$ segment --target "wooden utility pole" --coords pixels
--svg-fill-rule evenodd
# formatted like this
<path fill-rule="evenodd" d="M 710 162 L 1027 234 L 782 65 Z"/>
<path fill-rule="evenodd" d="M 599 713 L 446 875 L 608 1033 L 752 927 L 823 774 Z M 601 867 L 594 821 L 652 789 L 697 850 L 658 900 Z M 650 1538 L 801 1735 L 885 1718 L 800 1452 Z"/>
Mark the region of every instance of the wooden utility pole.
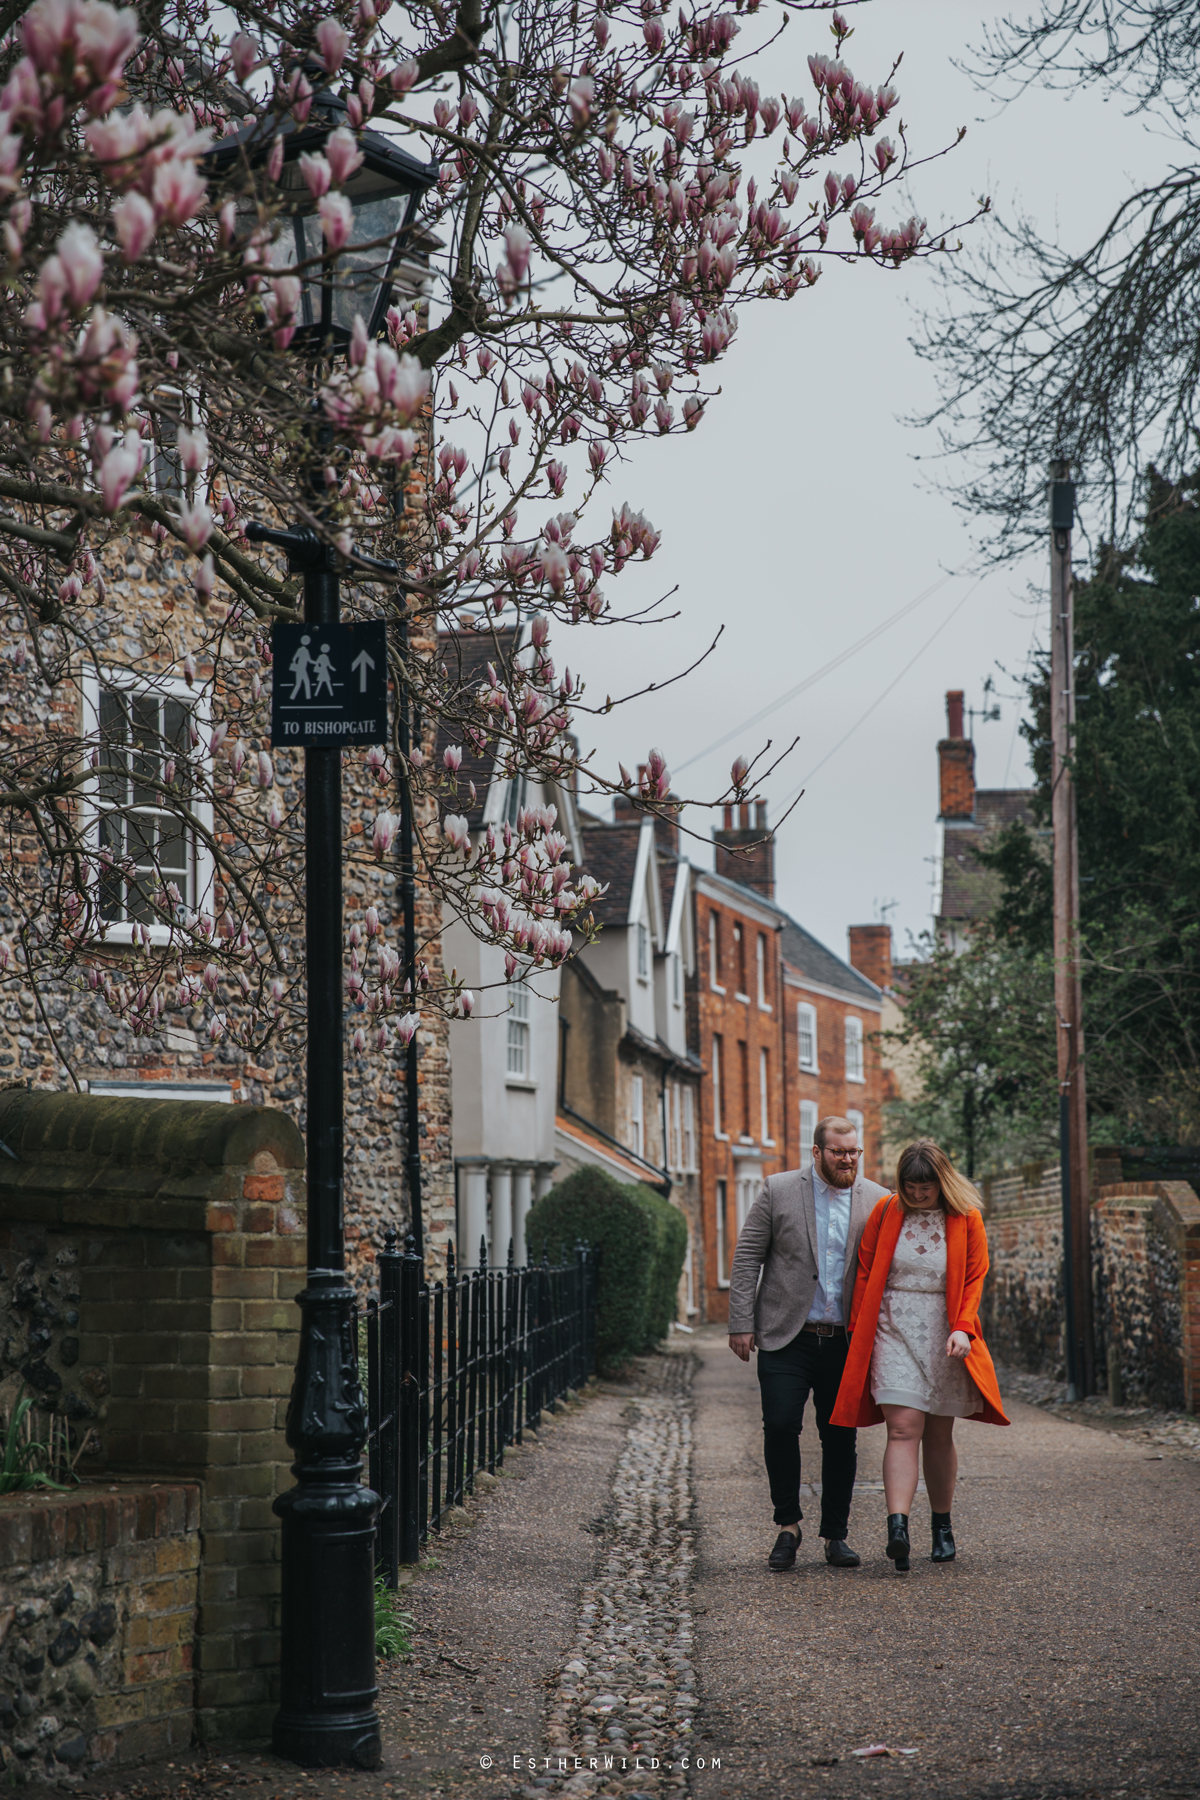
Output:
<path fill-rule="evenodd" d="M 1069 1398 L 1086 1396 L 1095 1390 L 1090 1228 L 1090 1195 L 1079 944 L 1079 878 L 1075 787 L 1070 761 L 1074 746 L 1075 706 L 1071 548 L 1075 493 L 1068 462 L 1051 463 L 1051 694 L 1054 959 L 1063 1223 L 1064 1345 Z"/>

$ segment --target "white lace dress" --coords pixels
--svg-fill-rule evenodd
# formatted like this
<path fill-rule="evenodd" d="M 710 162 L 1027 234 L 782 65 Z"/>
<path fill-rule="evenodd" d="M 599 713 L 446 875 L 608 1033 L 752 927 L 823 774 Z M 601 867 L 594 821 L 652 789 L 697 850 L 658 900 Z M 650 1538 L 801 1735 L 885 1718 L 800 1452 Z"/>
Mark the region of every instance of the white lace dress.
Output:
<path fill-rule="evenodd" d="M 901 1229 L 881 1305 L 871 1364 L 871 1390 L 876 1404 L 911 1407 L 936 1416 L 966 1417 L 981 1409 L 982 1399 L 962 1360 L 950 1357 L 945 1350 L 950 1330 L 946 1305 L 946 1218 L 940 1206 L 927 1213 L 908 1213 Z"/>

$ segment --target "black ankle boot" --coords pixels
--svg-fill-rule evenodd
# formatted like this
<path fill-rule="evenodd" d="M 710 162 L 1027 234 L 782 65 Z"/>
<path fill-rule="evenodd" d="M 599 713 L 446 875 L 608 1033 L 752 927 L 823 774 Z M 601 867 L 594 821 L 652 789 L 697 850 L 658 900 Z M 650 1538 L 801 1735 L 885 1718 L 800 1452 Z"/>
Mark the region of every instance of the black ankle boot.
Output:
<path fill-rule="evenodd" d="M 931 1560 L 935 1562 L 945 1562 L 954 1561 L 956 1554 L 956 1547 L 951 1526 L 951 1516 L 949 1512 L 941 1513 L 933 1512 L 932 1517 L 932 1549 Z"/>
<path fill-rule="evenodd" d="M 894 1561 L 897 1572 L 907 1572 L 910 1567 L 910 1541 L 908 1529 L 908 1514 L 894 1513 L 887 1516 L 888 1538 L 885 1552 L 886 1556 Z"/>

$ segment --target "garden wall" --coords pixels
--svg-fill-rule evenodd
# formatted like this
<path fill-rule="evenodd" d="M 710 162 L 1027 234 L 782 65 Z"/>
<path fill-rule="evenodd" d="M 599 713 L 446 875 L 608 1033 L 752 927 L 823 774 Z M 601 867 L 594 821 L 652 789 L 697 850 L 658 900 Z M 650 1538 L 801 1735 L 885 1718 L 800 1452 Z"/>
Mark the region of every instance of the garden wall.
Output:
<path fill-rule="evenodd" d="M 302 1139 L 292 1119 L 275 1108 L 12 1091 L 0 1093 L 0 1138 L 19 1160 L 0 1157 L 0 1385 L 6 1417 L 19 1383 L 39 1396 L 42 1429 L 67 1433 L 89 1496 L 131 1479 L 194 1487 L 198 1526 L 194 1676 L 189 1676 L 193 1735 L 203 1742 L 255 1741 L 267 1737 L 275 1706 L 278 1657 L 279 1534 L 271 1500 L 291 1482 L 283 1426 L 292 1377 L 305 1255 Z M 126 1679 L 122 1660 L 96 1657 L 97 1701 L 82 1767 L 142 1755 L 142 1739 L 98 1722 Z M 45 1597 L 69 1582 L 53 1537 L 41 1535 L 48 1559 L 35 1557 L 25 1577 Z M 125 1645 L 143 1603 L 117 1581 L 116 1609 Z M 0 1718 L 21 1692 L 7 1661 L 0 1672 Z M 78 1585 L 90 1595 L 114 1579 L 91 1564 Z M 20 1624 L 9 1626 L 29 1656 L 41 1621 Z M 29 1501 L 0 1499 L 0 1520 L 17 1516 Z M 140 1555 L 148 1570 L 163 1548 L 161 1535 Z M 21 1727 L 0 1727 L 0 1737 L 14 1742 Z"/>
<path fill-rule="evenodd" d="M 10 1497 L 0 1510 L 0 1772 L 11 1786 L 39 1777 L 57 1780 L 86 1768 L 171 1755 L 192 1743 L 195 1717 L 193 1661 L 200 1555 L 200 1489 L 180 1483 L 82 1489 L 69 1495 L 34 1493 Z"/>
<path fill-rule="evenodd" d="M 1091 1212 L 1097 1367 L 1108 1372 L 1112 1399 L 1195 1412 L 1200 1395 L 1200 1198 L 1185 1181 L 1120 1181 L 1095 1187 Z M 1061 1196 L 1057 1170 L 1034 1166 L 1023 1172 L 983 1183 L 991 1265 L 982 1310 L 984 1333 L 998 1361 L 1063 1378 L 1061 1262 L 1062 1258 Z"/>

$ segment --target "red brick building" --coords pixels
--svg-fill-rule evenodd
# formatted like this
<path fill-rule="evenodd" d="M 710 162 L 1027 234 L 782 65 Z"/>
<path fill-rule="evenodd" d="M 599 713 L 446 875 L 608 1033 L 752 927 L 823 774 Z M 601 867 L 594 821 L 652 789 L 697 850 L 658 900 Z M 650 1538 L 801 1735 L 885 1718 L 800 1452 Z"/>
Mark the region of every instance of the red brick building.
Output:
<path fill-rule="evenodd" d="M 692 1043 L 705 1070 L 700 1084 L 701 1196 L 704 1244 L 704 1317 L 710 1321 L 728 1318 L 728 1279 L 738 1231 L 766 1176 L 810 1161 L 813 1131 L 819 1117 L 838 1112 L 852 1119 L 866 1148 L 864 1170 L 877 1178 L 881 1152 L 881 1081 L 877 1041 L 883 998 L 877 983 L 824 947 L 774 901 L 774 846 L 760 802 L 751 808 L 726 809 L 725 828 L 715 833 L 716 872 L 695 874 L 696 973 L 693 984 Z"/>

